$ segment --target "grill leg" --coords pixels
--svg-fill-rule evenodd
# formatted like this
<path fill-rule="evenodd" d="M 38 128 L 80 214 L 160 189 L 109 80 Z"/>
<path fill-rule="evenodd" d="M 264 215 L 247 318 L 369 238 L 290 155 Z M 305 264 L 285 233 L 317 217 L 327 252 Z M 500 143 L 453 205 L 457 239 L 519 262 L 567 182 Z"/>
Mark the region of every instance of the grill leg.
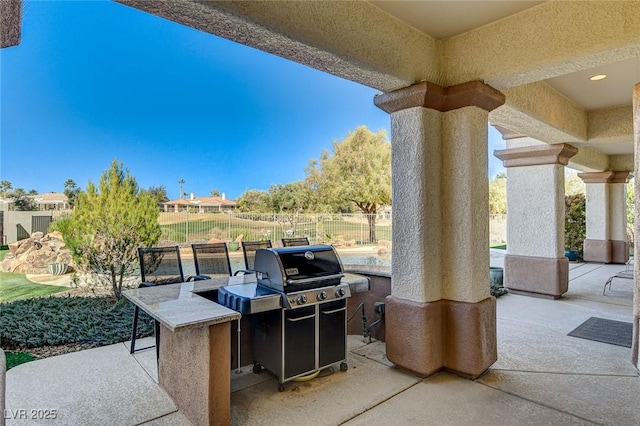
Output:
<path fill-rule="evenodd" d="M 237 321 L 237 366 L 236 373 L 239 374 L 241 373 L 241 327 L 240 322 L 241 324 L 241 319 L 240 317 Z"/>

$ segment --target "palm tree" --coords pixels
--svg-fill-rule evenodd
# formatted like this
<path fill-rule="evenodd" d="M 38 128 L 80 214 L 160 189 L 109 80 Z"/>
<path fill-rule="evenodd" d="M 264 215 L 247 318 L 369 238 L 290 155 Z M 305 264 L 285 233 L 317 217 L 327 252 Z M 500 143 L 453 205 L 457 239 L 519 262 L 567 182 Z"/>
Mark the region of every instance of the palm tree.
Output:
<path fill-rule="evenodd" d="M 185 180 L 184 179 L 180 179 L 178 182 L 180 186 L 180 198 L 182 198 L 184 193 L 183 192 L 183 185 L 185 184 Z"/>
<path fill-rule="evenodd" d="M 3 199 L 6 199 L 7 195 L 7 191 L 12 189 L 13 188 L 11 183 L 9 181 L 5 180 L 4 180 L 0 182 L 0 190 L 1 190 L 3 195 Z"/>

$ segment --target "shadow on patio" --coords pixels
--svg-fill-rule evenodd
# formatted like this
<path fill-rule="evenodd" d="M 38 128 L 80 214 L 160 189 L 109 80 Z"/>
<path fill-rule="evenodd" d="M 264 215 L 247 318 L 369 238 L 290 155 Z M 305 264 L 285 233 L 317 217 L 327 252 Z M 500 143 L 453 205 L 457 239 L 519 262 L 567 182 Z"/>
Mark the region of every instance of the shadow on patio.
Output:
<path fill-rule="evenodd" d="M 631 352 L 629 348 L 566 336 L 570 331 L 592 316 L 628 322 L 632 316 L 632 288 L 628 280 L 620 280 L 606 296 L 602 296 L 602 287 L 607 278 L 620 269 L 620 265 L 571 264 L 569 293 L 557 301 L 508 294 L 498 299 L 498 360 L 488 372 L 475 381 L 464 380 L 448 373 L 440 373 L 425 379 L 394 368 L 385 356 L 385 347 L 383 342 L 364 343 L 361 336 L 349 336 L 348 372 L 323 371 L 314 381 L 286 383 L 285 392 L 278 392 L 277 380 L 268 373 L 253 374 L 249 365 L 240 372 L 232 372 L 232 420 L 234 425 L 291 424 L 337 425 L 342 424 L 472 424 L 485 425 L 508 424 L 604 424 L 627 425 L 640 424 L 640 377 L 630 361 Z M 114 345 L 58 356 L 21 365 L 7 372 L 7 396 L 5 416 L 8 424 L 130 425 L 137 424 L 171 425 L 190 424 L 156 382 L 155 354 L 152 349 L 130 357 L 126 342 Z M 47 410 L 55 410 L 55 420 L 32 420 Z M 500 257 L 492 255 L 493 265 Z"/>

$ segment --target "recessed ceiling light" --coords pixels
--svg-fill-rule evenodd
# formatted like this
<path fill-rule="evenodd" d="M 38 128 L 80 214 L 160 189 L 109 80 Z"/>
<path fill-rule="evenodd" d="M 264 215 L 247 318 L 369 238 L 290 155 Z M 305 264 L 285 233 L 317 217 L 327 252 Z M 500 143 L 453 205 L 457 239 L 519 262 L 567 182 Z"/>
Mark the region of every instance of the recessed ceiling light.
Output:
<path fill-rule="evenodd" d="M 596 81 L 601 80 L 606 78 L 608 76 L 605 74 L 600 74 L 590 77 L 591 82 L 592 81 Z"/>

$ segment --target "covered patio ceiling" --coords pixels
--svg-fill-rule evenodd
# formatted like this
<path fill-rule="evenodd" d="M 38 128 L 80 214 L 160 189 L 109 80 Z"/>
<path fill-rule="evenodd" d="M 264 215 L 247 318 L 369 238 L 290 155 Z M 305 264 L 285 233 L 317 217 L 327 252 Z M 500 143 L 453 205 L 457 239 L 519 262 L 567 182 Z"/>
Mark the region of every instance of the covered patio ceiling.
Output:
<path fill-rule="evenodd" d="M 554 1 L 432 1 L 270 2 L 174 0 L 170 2 L 133 0 L 117 0 L 122 3 L 213 34 L 230 39 L 383 91 L 388 91 L 425 81 L 447 86 L 480 79 L 506 94 L 506 104 L 490 113 L 491 123 L 514 133 L 529 136 L 550 144 L 569 143 L 581 149 L 570 165 L 582 171 L 616 170 L 633 171 L 632 88 L 640 79 L 640 3 L 633 1 L 596 1 L 576 2 Z M 605 80 L 591 81 L 590 76 L 606 73 Z"/>
<path fill-rule="evenodd" d="M 640 1 L 367 1 L 334 2 L 322 1 L 279 2 L 173 0 L 169 1 L 116 0 L 132 7 L 358 82 L 385 92 L 423 81 L 449 86 L 479 79 L 506 94 L 506 104 L 490 113 L 490 122 L 512 133 L 524 135 L 552 144 L 568 142 L 581 150 L 569 165 L 583 171 L 633 171 L 632 88 L 640 79 Z M 3 13 L 3 42 L 16 39 L 16 20 Z M 589 79 L 596 74 L 606 74 L 607 78 L 595 82 Z M 3 2 L 3 7 L 19 1 Z"/>

